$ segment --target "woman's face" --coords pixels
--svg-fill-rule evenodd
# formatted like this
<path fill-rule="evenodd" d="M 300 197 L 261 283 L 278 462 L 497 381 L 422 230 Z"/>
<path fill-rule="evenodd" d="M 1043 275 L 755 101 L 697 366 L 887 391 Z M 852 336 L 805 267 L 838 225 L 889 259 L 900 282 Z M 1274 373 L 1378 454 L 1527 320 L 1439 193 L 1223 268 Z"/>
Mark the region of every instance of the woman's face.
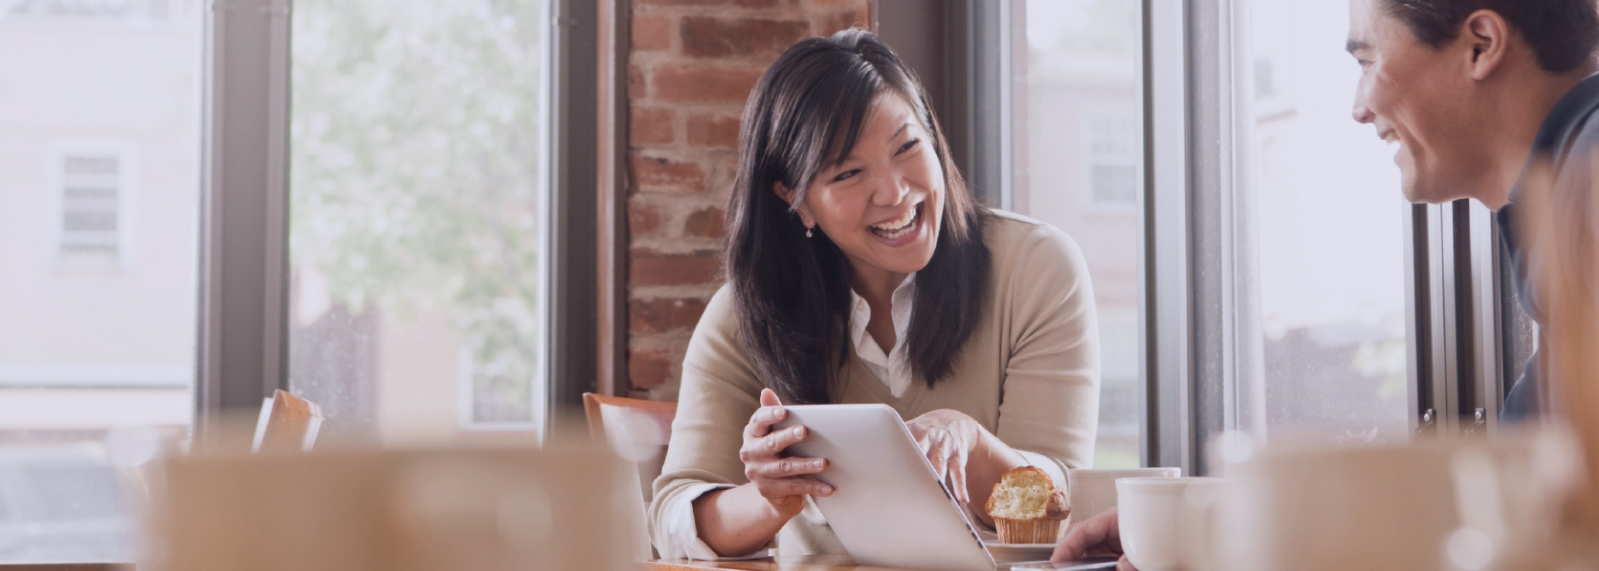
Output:
<path fill-rule="evenodd" d="M 823 166 L 797 209 L 804 223 L 820 230 L 842 250 L 857 273 L 878 270 L 904 275 L 921 270 L 928 264 L 936 248 L 945 196 L 944 174 L 930 135 L 923 127 L 911 105 L 898 95 L 886 94 L 874 100 L 858 140 L 850 155 L 837 165 Z M 776 191 L 787 200 L 789 193 L 779 185 Z"/>

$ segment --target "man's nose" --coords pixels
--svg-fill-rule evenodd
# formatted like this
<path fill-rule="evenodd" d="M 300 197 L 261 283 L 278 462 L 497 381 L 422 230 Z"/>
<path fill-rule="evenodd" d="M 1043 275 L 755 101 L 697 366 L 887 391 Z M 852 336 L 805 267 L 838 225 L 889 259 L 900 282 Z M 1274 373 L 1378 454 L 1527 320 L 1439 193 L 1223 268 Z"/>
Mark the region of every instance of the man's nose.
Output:
<path fill-rule="evenodd" d="M 1357 123 L 1366 124 L 1372 124 L 1376 119 L 1375 114 L 1367 107 L 1361 101 L 1357 100 L 1354 106 L 1352 116 Z"/>
<path fill-rule="evenodd" d="M 1353 104 L 1352 117 L 1357 123 L 1364 124 L 1372 124 L 1376 119 L 1376 115 L 1372 112 L 1367 104 L 1367 96 L 1364 82 L 1357 88 Z"/>

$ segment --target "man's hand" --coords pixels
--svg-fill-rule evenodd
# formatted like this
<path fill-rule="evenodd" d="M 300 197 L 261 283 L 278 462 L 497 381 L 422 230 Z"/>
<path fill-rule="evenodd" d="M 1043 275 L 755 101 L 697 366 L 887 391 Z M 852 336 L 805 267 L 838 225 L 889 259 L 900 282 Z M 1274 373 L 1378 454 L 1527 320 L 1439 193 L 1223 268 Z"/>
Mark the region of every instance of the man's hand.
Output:
<path fill-rule="evenodd" d="M 1116 571 L 1137 571 L 1123 553 L 1119 535 L 1119 521 L 1117 509 L 1113 509 L 1078 523 L 1059 541 L 1050 561 L 1059 562 L 1079 560 L 1092 557 L 1120 556 Z"/>

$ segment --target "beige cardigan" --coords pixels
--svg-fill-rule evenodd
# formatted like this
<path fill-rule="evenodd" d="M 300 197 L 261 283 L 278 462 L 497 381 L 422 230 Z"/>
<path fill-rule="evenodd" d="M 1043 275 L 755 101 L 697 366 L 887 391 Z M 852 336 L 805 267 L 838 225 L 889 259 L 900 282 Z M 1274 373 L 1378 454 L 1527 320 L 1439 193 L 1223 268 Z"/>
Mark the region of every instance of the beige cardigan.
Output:
<path fill-rule="evenodd" d="M 1056 462 L 1061 469 L 1090 466 L 1097 424 L 1100 362 L 1095 306 L 1088 272 L 1079 248 L 1067 235 L 1050 225 L 997 210 L 987 226 L 986 240 L 992 252 L 992 276 L 984 314 L 960 353 L 951 376 L 931 390 L 919 379 L 898 399 L 852 355 L 845 367 L 842 403 L 884 403 L 892 406 L 907 420 L 939 408 L 964 412 L 1015 449 L 1037 453 Z M 658 547 L 672 541 L 667 525 L 672 507 L 689 487 L 703 483 L 742 484 L 747 482 L 739 455 L 744 424 L 758 407 L 758 396 L 763 385 L 738 335 L 733 293 L 724 288 L 713 297 L 694 332 L 684 361 L 679 403 L 662 475 L 656 480 L 648 518 L 651 538 Z M 787 524 L 777 538 L 781 555 L 844 553 L 844 549 L 813 503 L 808 503 L 804 512 Z"/>

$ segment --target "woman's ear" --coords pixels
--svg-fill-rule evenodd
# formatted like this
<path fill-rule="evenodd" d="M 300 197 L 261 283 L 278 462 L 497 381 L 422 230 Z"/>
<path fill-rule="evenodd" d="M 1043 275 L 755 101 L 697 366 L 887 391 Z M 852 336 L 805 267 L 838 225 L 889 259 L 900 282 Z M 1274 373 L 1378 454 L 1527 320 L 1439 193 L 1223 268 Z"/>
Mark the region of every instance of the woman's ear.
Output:
<path fill-rule="evenodd" d="M 773 189 L 774 193 L 791 206 L 800 217 L 802 222 L 807 229 L 812 228 L 816 225 L 814 218 L 811 214 L 807 205 L 802 202 L 797 204 L 795 202 L 795 192 L 787 187 L 782 182 L 773 182 Z"/>

